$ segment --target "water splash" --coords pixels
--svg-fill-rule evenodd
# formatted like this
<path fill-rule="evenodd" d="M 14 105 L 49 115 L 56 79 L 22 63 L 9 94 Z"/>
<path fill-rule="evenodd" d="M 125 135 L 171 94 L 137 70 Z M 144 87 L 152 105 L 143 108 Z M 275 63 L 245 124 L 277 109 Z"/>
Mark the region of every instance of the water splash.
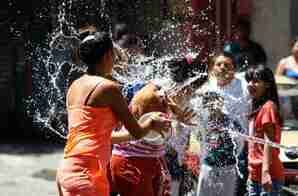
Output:
<path fill-rule="evenodd" d="M 32 80 L 33 90 L 31 99 L 27 101 L 28 103 L 28 112 L 33 118 L 33 124 L 42 130 L 44 130 L 46 135 L 50 132 L 54 133 L 60 137 L 65 139 L 65 136 L 67 132 L 67 121 L 65 99 L 66 95 L 66 91 L 71 82 L 83 74 L 86 68 L 82 65 L 75 65 L 72 61 L 73 50 L 79 46 L 78 32 L 73 27 L 71 23 L 66 20 L 66 11 L 67 7 L 65 1 L 58 7 L 59 11 L 58 18 L 58 25 L 52 34 L 48 34 L 46 40 L 42 43 L 28 42 L 27 44 L 30 48 L 34 48 L 30 55 L 32 66 Z M 71 10 L 71 0 L 67 5 L 69 5 Z"/>
<path fill-rule="evenodd" d="M 246 133 L 242 133 L 237 131 L 235 131 L 233 127 L 226 127 L 229 134 L 232 139 L 233 145 L 233 155 L 236 160 L 236 170 L 239 176 L 243 177 L 239 167 L 238 168 L 239 159 L 238 157 L 241 152 L 243 145 L 244 141 L 256 143 L 270 146 L 274 148 L 284 149 L 286 153 L 288 158 L 296 159 L 298 156 L 298 147 L 284 145 L 274 142 L 260 138 L 248 135 Z M 193 132 L 197 135 L 199 142 L 200 140 L 200 145 L 204 147 L 206 144 L 205 138 L 208 131 L 207 129 L 207 125 L 209 113 L 204 107 L 202 103 L 202 98 L 203 94 L 197 93 L 191 101 L 191 106 L 197 114 L 197 122 L 198 126 L 193 128 Z M 243 99 L 224 94 L 224 97 L 230 96 L 231 100 L 232 98 L 234 102 L 239 104 L 232 104 L 229 109 L 232 111 L 228 116 L 236 117 L 231 113 L 236 111 L 240 107 L 244 107 L 239 103 L 242 103 Z M 204 156 L 204 154 L 200 154 L 200 156 Z"/>
<path fill-rule="evenodd" d="M 74 22 L 67 20 L 70 18 L 74 19 L 80 16 L 67 16 L 67 11 L 73 8 L 72 0 L 63 2 L 59 7 L 58 20 L 58 27 L 49 35 L 45 45 L 48 47 L 32 43 L 28 43 L 34 50 L 31 55 L 33 60 L 33 80 L 34 90 L 32 98 L 29 102 L 29 110 L 33 117 L 34 123 L 48 131 L 52 132 L 64 139 L 67 132 L 67 123 L 65 105 L 66 90 L 70 83 L 84 72 L 86 68 L 82 65 L 74 65 L 71 60 L 72 51 L 79 43 L 77 30 L 74 27 Z M 140 80 L 145 81 L 149 81 L 153 79 L 162 79 L 169 78 L 169 74 L 166 63 L 174 58 L 183 56 L 188 53 L 194 53 L 199 56 L 204 49 L 204 46 L 191 46 L 188 39 L 182 30 L 185 26 L 174 18 L 172 21 L 167 21 L 164 25 L 160 32 L 155 33 L 153 37 L 153 41 L 155 40 L 164 46 L 160 51 L 154 49 L 151 56 L 135 60 L 129 66 L 127 73 L 121 74 L 117 72 L 113 72 L 114 76 L 123 83 L 129 83 Z M 208 10 L 201 11 L 200 15 L 202 21 L 208 21 L 209 25 L 207 28 L 200 24 L 191 25 L 191 31 L 198 36 L 210 36 L 217 37 L 221 34 L 214 22 L 209 18 L 207 12 L 212 8 L 208 6 Z M 207 118 L 207 114 L 203 108 L 199 96 L 193 100 L 192 105 L 196 110 L 199 115 L 197 121 L 200 122 L 196 127 L 185 127 L 195 132 L 199 138 L 203 137 L 205 129 L 205 122 Z M 289 147 L 263 140 L 243 134 L 230 131 L 230 134 L 234 137 L 238 136 L 250 141 L 264 144 L 266 143 L 274 147 L 288 149 Z M 188 140 L 188 133 L 181 137 L 181 143 L 177 143 L 175 148 L 179 152 L 183 151 L 185 146 L 183 142 Z M 195 73 L 196 77 L 206 76 L 208 70 L 204 70 L 199 73 Z M 189 80 L 185 84 L 170 92 L 171 94 L 193 81 Z M 242 103 L 244 100 L 234 97 L 229 97 L 237 103 Z M 102 17 L 106 17 L 106 11 L 104 10 L 98 14 Z M 234 114 L 239 109 L 235 104 L 232 108 Z M 234 142 L 234 152 L 239 146 Z M 107 6 L 103 0 L 103 10 Z"/>

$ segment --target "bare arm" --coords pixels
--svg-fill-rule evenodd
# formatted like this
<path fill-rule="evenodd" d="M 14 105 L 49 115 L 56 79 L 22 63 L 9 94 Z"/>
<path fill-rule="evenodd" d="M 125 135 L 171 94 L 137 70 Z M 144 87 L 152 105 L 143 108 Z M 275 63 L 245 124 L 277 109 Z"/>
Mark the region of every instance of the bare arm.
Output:
<path fill-rule="evenodd" d="M 275 73 L 277 75 L 283 75 L 286 67 L 285 64 L 280 62 L 277 67 Z"/>
<path fill-rule="evenodd" d="M 264 155 L 263 170 L 267 170 L 269 171 L 270 164 L 272 159 L 271 155 L 272 147 L 270 145 L 266 144 L 264 146 Z M 265 135 L 264 134 L 265 140 L 271 141 L 274 141 L 274 133 L 275 135 L 274 125 L 270 123 L 268 123 L 264 125 Z"/>
<path fill-rule="evenodd" d="M 112 144 L 116 144 L 118 143 L 125 142 L 133 140 L 135 140 L 135 138 L 126 130 L 122 130 L 117 132 L 112 132 Z"/>
<path fill-rule="evenodd" d="M 167 130 L 168 122 L 159 118 L 152 117 L 147 120 L 140 125 L 135 118 L 128 109 L 128 105 L 121 93 L 119 87 L 116 83 L 111 82 L 101 87 L 97 92 L 99 94 L 97 95 L 98 103 L 111 107 L 112 110 L 116 116 L 118 120 L 124 124 L 124 126 L 128 131 L 120 132 L 112 134 L 112 142 L 117 143 L 134 139 L 139 139 L 143 137 L 147 134 L 150 129 L 153 129 L 161 134 L 163 130 Z"/>
<path fill-rule="evenodd" d="M 121 93 L 118 85 L 114 84 L 110 84 L 105 88 L 103 93 L 106 98 L 105 100 L 107 100 L 108 104 L 112 109 L 116 116 L 124 125 L 128 132 L 118 133 L 114 133 L 111 141 L 120 142 L 123 140 L 130 139 L 132 139 L 132 135 L 135 139 L 139 139 L 146 135 L 152 122 L 153 121 L 149 119 L 149 120 L 140 125 L 135 118 L 131 113 L 128 108 L 128 105 Z M 129 132 L 130 134 L 127 133 Z"/>
<path fill-rule="evenodd" d="M 264 146 L 264 154 L 263 152 L 264 157 L 262 167 L 262 183 L 265 189 L 267 189 L 268 192 L 270 192 L 272 188 L 272 183 L 270 173 L 270 166 L 272 159 L 272 148 L 270 145 L 266 144 Z M 264 125 L 264 130 L 265 136 L 264 134 L 265 140 L 271 141 L 274 141 L 275 129 L 274 125 L 272 123 L 268 123 Z"/>
<path fill-rule="evenodd" d="M 171 98 L 166 96 L 166 100 L 169 107 L 173 114 L 175 114 L 176 117 L 178 121 L 182 122 L 187 125 L 195 125 L 197 124 L 191 123 L 191 121 L 196 115 L 195 112 L 191 109 L 187 107 L 183 109 L 182 108 L 180 105 L 176 104 L 174 100 Z"/>

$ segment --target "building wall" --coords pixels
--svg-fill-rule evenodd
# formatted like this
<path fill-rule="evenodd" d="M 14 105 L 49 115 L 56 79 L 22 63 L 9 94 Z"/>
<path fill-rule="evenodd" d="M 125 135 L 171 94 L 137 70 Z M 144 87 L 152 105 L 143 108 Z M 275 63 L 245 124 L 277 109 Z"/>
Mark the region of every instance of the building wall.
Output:
<path fill-rule="evenodd" d="M 298 11 L 297 13 L 298 7 L 298 1 L 296 0 L 291 0 L 290 9 L 290 17 L 291 33 L 291 37 L 295 37 L 296 36 L 297 38 L 298 34 L 298 19 L 297 21 L 298 15 Z"/>
<path fill-rule="evenodd" d="M 259 42 L 264 48 L 267 54 L 268 58 L 268 64 L 271 68 L 275 69 L 278 62 L 282 57 L 289 55 L 290 51 L 289 46 L 289 42 L 291 38 L 291 25 L 290 14 L 291 0 L 281 0 L 283 1 L 275 0 L 253 0 L 252 21 L 252 34 L 253 39 Z M 298 1 L 294 0 L 292 1 Z"/>

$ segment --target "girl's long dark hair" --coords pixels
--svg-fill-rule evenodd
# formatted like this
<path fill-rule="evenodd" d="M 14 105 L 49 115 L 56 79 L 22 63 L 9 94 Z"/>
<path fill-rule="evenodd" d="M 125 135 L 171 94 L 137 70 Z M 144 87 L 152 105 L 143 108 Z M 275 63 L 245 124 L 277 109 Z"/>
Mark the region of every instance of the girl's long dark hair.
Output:
<path fill-rule="evenodd" d="M 251 68 L 246 71 L 245 76 L 246 81 L 249 82 L 252 80 L 258 80 L 262 81 L 266 84 L 268 85 L 263 96 L 261 98 L 252 100 L 252 112 L 250 115 L 251 118 L 255 117 L 265 103 L 270 100 L 276 104 L 280 123 L 283 123 L 283 119 L 280 110 L 280 104 L 278 95 L 277 86 L 275 80 L 274 75 L 270 68 L 267 67 L 263 65 L 259 65 L 255 68 Z"/>

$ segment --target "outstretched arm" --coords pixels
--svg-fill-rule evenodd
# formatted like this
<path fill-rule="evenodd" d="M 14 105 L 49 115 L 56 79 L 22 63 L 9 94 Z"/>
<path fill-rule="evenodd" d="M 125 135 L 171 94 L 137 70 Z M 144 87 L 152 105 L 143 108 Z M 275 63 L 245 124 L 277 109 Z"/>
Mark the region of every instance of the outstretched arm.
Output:
<path fill-rule="evenodd" d="M 264 188 L 267 192 L 271 192 L 272 190 L 272 180 L 270 174 L 270 166 L 272 159 L 272 148 L 270 145 L 266 144 L 264 146 L 264 157 L 262 167 L 262 184 Z M 275 131 L 274 124 L 271 123 L 267 123 L 263 126 L 265 135 L 264 134 L 265 140 L 271 141 L 275 141 L 274 140 Z"/>
<path fill-rule="evenodd" d="M 112 111 L 114 112 L 116 116 L 123 124 L 128 131 L 120 132 L 112 134 L 112 143 L 121 142 L 133 139 L 139 139 L 145 136 L 150 129 L 153 129 L 161 133 L 163 130 L 167 130 L 169 124 L 166 120 L 161 120 L 161 118 L 155 118 L 151 117 L 140 125 L 135 118 L 128 109 L 128 105 L 121 93 L 118 85 L 114 83 L 111 83 L 102 87 L 101 98 L 102 99 L 106 100 L 106 104 L 111 107 Z"/>

